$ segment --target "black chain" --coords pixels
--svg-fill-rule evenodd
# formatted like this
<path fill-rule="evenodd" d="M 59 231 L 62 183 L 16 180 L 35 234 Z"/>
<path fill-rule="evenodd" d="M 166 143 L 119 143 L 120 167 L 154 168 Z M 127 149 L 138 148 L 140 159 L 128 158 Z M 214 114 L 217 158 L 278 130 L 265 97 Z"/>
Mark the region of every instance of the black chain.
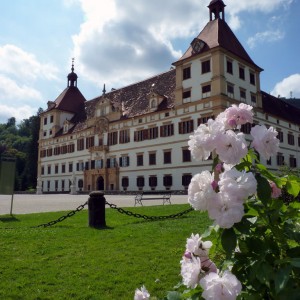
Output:
<path fill-rule="evenodd" d="M 40 225 L 31 227 L 32 228 L 37 228 L 42 227 L 44 228 L 55 225 L 56 224 L 63 221 L 68 218 L 73 216 L 74 215 L 78 212 L 82 210 L 88 203 L 89 202 L 85 202 L 85 203 L 77 207 L 75 210 L 71 211 L 66 215 L 62 216 L 56 220 L 51 221 L 47 223 L 41 224 Z"/>
<path fill-rule="evenodd" d="M 183 215 L 188 213 L 194 210 L 192 207 L 184 211 L 179 213 L 166 216 L 151 216 L 143 215 L 129 211 L 122 209 L 124 208 L 117 207 L 117 205 L 109 203 L 106 200 L 106 204 L 111 208 L 116 210 L 120 213 L 130 216 L 147 220 L 152 220 L 150 221 L 157 220 L 162 220 L 180 217 Z"/>

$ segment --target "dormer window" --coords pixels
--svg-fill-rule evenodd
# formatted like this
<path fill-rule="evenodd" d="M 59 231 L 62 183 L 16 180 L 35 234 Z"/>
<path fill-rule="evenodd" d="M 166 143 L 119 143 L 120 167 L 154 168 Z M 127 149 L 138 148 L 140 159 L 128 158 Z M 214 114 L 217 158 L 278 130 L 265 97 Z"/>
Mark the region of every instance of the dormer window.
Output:
<path fill-rule="evenodd" d="M 150 104 L 151 109 L 153 109 L 157 107 L 157 103 L 156 99 L 151 99 L 151 106 Z"/>
<path fill-rule="evenodd" d="M 152 111 L 156 111 L 159 105 L 164 98 L 164 96 L 158 94 L 158 93 L 151 91 L 149 95 L 147 96 L 149 105 L 149 109 Z"/>
<path fill-rule="evenodd" d="M 63 126 L 63 133 L 67 133 L 69 131 L 70 127 L 70 122 L 67 120 L 65 120 Z"/>

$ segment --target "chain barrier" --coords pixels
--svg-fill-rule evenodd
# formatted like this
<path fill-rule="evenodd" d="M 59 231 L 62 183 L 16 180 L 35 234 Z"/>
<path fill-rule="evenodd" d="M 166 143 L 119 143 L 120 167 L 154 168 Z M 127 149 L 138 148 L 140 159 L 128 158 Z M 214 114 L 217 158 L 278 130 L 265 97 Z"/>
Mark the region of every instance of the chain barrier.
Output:
<path fill-rule="evenodd" d="M 131 211 L 124 210 L 123 208 L 117 207 L 117 205 L 113 204 L 110 203 L 106 201 L 106 203 L 109 207 L 118 211 L 119 213 L 134 217 L 138 218 L 142 218 L 142 219 L 154 221 L 155 220 L 162 220 L 176 218 L 180 217 L 194 210 L 192 207 L 184 211 L 179 213 L 166 216 L 149 216 L 131 212 Z"/>
<path fill-rule="evenodd" d="M 87 200 L 84 204 L 78 206 L 75 210 L 71 211 L 66 215 L 62 216 L 56 220 L 51 221 L 47 223 L 41 224 L 40 225 L 31 227 L 32 228 L 37 228 L 42 227 L 44 228 L 52 226 L 58 223 L 63 221 L 68 218 L 73 216 L 74 215 L 78 212 L 82 210 L 88 204 Z"/>
<path fill-rule="evenodd" d="M 192 207 L 186 210 L 179 213 L 165 216 L 151 216 L 143 215 L 138 213 L 134 213 L 132 212 L 119 207 L 117 207 L 117 205 L 109 203 L 110 202 L 105 201 L 106 205 L 107 205 L 112 209 L 116 210 L 120 213 L 123 214 L 137 218 L 141 218 L 145 220 L 152 220 L 150 221 L 158 220 L 162 220 L 176 218 L 180 217 L 194 210 Z M 67 214 L 62 216 L 55 220 L 42 224 L 35 226 L 29 227 L 32 228 L 40 228 L 40 227 L 44 228 L 52 226 L 58 223 L 63 221 L 68 218 L 73 216 L 78 212 L 84 209 L 84 207 L 88 204 L 88 200 L 83 204 L 78 206 L 75 210 L 71 211 Z M 3 228 L 6 229 L 14 229 L 12 228 Z"/>

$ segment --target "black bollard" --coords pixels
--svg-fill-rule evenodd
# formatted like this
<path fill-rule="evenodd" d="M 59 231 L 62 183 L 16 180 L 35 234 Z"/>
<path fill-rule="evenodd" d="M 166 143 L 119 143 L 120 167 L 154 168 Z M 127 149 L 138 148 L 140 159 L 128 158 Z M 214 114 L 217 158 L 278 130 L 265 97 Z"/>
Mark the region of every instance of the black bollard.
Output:
<path fill-rule="evenodd" d="M 89 194 L 88 204 L 89 218 L 89 227 L 98 228 L 102 228 L 106 227 L 105 213 L 105 209 L 106 199 L 105 199 L 103 191 L 94 191 Z"/>

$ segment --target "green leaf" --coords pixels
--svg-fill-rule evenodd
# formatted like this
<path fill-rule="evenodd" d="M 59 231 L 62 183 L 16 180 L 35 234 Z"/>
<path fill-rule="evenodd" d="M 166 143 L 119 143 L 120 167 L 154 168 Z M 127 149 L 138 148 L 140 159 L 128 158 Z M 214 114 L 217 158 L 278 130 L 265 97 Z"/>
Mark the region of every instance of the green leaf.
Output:
<path fill-rule="evenodd" d="M 168 292 L 167 296 L 167 300 L 180 300 L 182 299 L 182 295 L 179 293 L 175 291 L 170 291 L 172 292 Z"/>
<path fill-rule="evenodd" d="M 267 179 L 263 177 L 259 174 L 256 175 L 257 185 L 257 194 L 259 199 L 266 205 L 271 198 L 271 194 L 272 190 L 269 183 Z"/>
<path fill-rule="evenodd" d="M 291 268 L 292 267 L 288 266 L 282 269 L 281 269 L 276 273 L 274 283 L 275 281 L 275 288 L 276 294 L 277 294 L 284 289 L 289 279 L 290 274 L 291 270 Z"/>
<path fill-rule="evenodd" d="M 270 281 L 273 277 L 273 271 L 274 273 L 272 266 L 270 265 L 266 262 L 262 262 L 260 266 L 260 268 L 256 275 L 256 278 L 262 283 L 268 286 L 269 288 L 270 284 Z"/>
<path fill-rule="evenodd" d="M 292 196 L 297 197 L 298 193 L 299 195 L 300 189 L 300 185 L 298 181 L 294 179 L 289 179 L 286 184 L 287 192 L 292 195 Z"/>
<path fill-rule="evenodd" d="M 291 265 L 295 267 L 300 268 L 300 258 L 292 258 L 291 261 Z"/>
<path fill-rule="evenodd" d="M 236 247 L 237 243 L 237 239 L 236 234 L 233 228 L 229 228 L 231 229 L 224 229 L 222 234 L 221 237 L 221 242 L 222 246 L 225 251 L 226 252 L 227 256 L 231 256 Z"/>

